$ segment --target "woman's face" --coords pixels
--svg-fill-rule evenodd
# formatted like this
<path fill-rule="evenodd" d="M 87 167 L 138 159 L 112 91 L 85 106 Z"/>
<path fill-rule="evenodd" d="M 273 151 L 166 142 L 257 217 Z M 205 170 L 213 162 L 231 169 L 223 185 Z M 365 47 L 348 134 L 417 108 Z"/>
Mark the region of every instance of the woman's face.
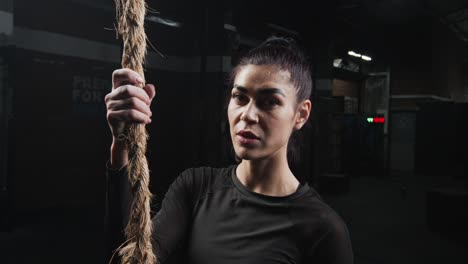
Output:
<path fill-rule="evenodd" d="M 231 97 L 228 108 L 228 115 L 231 137 L 236 154 L 239 158 L 249 160 L 270 158 L 279 155 L 286 155 L 288 140 L 294 128 L 298 129 L 302 126 L 299 112 L 297 112 L 296 89 L 290 81 L 290 72 L 281 70 L 277 66 L 271 65 L 246 65 L 241 68 L 234 79 L 234 85 L 231 92 Z"/>

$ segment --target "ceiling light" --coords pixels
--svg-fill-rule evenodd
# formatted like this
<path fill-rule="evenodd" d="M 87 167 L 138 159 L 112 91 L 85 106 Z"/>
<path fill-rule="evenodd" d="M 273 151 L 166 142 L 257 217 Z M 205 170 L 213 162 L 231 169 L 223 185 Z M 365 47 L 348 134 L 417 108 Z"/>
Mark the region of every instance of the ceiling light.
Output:
<path fill-rule="evenodd" d="M 348 51 L 348 55 L 350 55 L 356 57 L 361 57 L 361 54 L 356 53 L 353 51 Z"/>

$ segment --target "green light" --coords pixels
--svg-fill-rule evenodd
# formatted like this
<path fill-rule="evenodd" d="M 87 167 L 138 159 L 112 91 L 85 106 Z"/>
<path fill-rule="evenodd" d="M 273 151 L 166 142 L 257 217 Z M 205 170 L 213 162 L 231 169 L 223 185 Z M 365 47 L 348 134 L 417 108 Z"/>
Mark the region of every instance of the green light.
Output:
<path fill-rule="evenodd" d="M 367 122 L 369 123 L 373 123 L 373 118 L 367 118 Z"/>

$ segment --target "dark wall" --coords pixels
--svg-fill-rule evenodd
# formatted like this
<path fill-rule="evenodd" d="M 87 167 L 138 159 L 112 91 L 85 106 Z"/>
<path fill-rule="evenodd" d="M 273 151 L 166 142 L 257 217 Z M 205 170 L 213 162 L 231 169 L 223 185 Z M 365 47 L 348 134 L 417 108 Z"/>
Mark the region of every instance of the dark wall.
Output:
<path fill-rule="evenodd" d="M 13 46 L 3 50 L 13 73 L 11 78 L 14 93 L 13 117 L 10 123 L 10 143 L 11 197 L 15 211 L 36 210 L 51 206 L 78 205 L 103 206 L 105 188 L 104 181 L 105 162 L 109 157 L 111 138 L 105 116 L 104 96 L 111 90 L 111 77 L 113 70 L 119 68 L 118 55 L 114 61 L 93 60 L 70 56 L 53 54 L 53 46 L 57 43 L 50 43 L 51 53 L 28 50 Z M 204 165 L 221 166 L 232 161 L 221 136 L 226 74 L 222 71 L 222 57 L 226 51 L 226 46 L 221 3 L 183 3 L 185 12 L 173 11 L 174 3 L 161 3 L 158 7 L 159 13 L 183 24 L 181 28 L 172 28 L 158 24 L 147 23 L 148 40 L 166 57 L 158 57 L 151 46 L 147 47 L 159 63 L 149 60 L 146 71 L 146 79 L 157 86 L 157 96 L 152 106 L 154 115 L 152 124 L 147 126 L 150 136 L 148 157 L 152 178 L 151 188 L 159 202 L 170 183 L 185 168 Z M 50 1 L 44 2 L 15 1 L 15 26 L 108 44 L 118 47 L 120 43 L 112 29 L 114 21 L 114 15 L 112 3 L 85 1 Z M 178 62 L 173 68 L 159 67 L 167 62 Z M 191 63 L 191 67 L 184 68 L 185 61 Z M 51 12 L 52 6 L 61 12 Z"/>
<path fill-rule="evenodd" d="M 12 48 L 9 55 L 14 87 L 13 116 L 10 125 L 10 148 L 14 154 L 10 158 L 11 169 L 13 173 L 12 180 L 13 187 L 12 198 L 17 209 L 34 209 L 61 204 L 94 203 L 102 196 L 100 190 L 104 183 L 104 178 L 98 175 L 104 173 L 102 161 L 107 151 L 109 140 L 105 122 L 105 107 L 102 103 L 103 97 L 110 86 L 108 75 L 111 71 L 113 65 L 95 64 L 79 59 L 67 58 Z"/>
<path fill-rule="evenodd" d="M 468 113 L 468 103 L 441 102 L 419 103 L 420 109 L 417 114 L 415 137 L 415 170 L 419 173 L 426 175 L 434 175 L 441 177 L 460 179 L 466 179 L 468 174 L 468 167 L 466 162 L 468 155 L 468 143 L 466 139 L 467 128 L 466 117 Z"/>
<path fill-rule="evenodd" d="M 404 95 L 407 94 L 419 94 L 434 95 L 448 98 L 452 98 L 457 101 L 466 101 L 466 84 L 464 87 L 464 81 L 467 76 L 462 55 L 466 51 L 466 47 L 461 40 L 456 38 L 456 35 L 439 22 L 427 22 L 410 26 L 402 31 L 392 33 L 393 39 L 389 42 L 388 51 L 393 55 L 388 57 L 391 68 L 391 76 L 392 94 Z"/>

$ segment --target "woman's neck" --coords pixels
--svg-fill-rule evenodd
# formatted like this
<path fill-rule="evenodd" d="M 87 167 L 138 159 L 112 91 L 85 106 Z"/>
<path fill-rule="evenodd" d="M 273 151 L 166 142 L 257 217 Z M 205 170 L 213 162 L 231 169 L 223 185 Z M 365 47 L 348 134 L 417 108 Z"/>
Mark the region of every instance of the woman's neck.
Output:
<path fill-rule="evenodd" d="M 250 190 L 257 193 L 272 196 L 285 196 L 293 193 L 298 189 L 299 182 L 290 170 L 287 160 L 285 158 L 280 160 L 271 159 L 257 160 L 242 160 L 242 161 L 237 168 L 236 174 L 240 182 Z"/>

